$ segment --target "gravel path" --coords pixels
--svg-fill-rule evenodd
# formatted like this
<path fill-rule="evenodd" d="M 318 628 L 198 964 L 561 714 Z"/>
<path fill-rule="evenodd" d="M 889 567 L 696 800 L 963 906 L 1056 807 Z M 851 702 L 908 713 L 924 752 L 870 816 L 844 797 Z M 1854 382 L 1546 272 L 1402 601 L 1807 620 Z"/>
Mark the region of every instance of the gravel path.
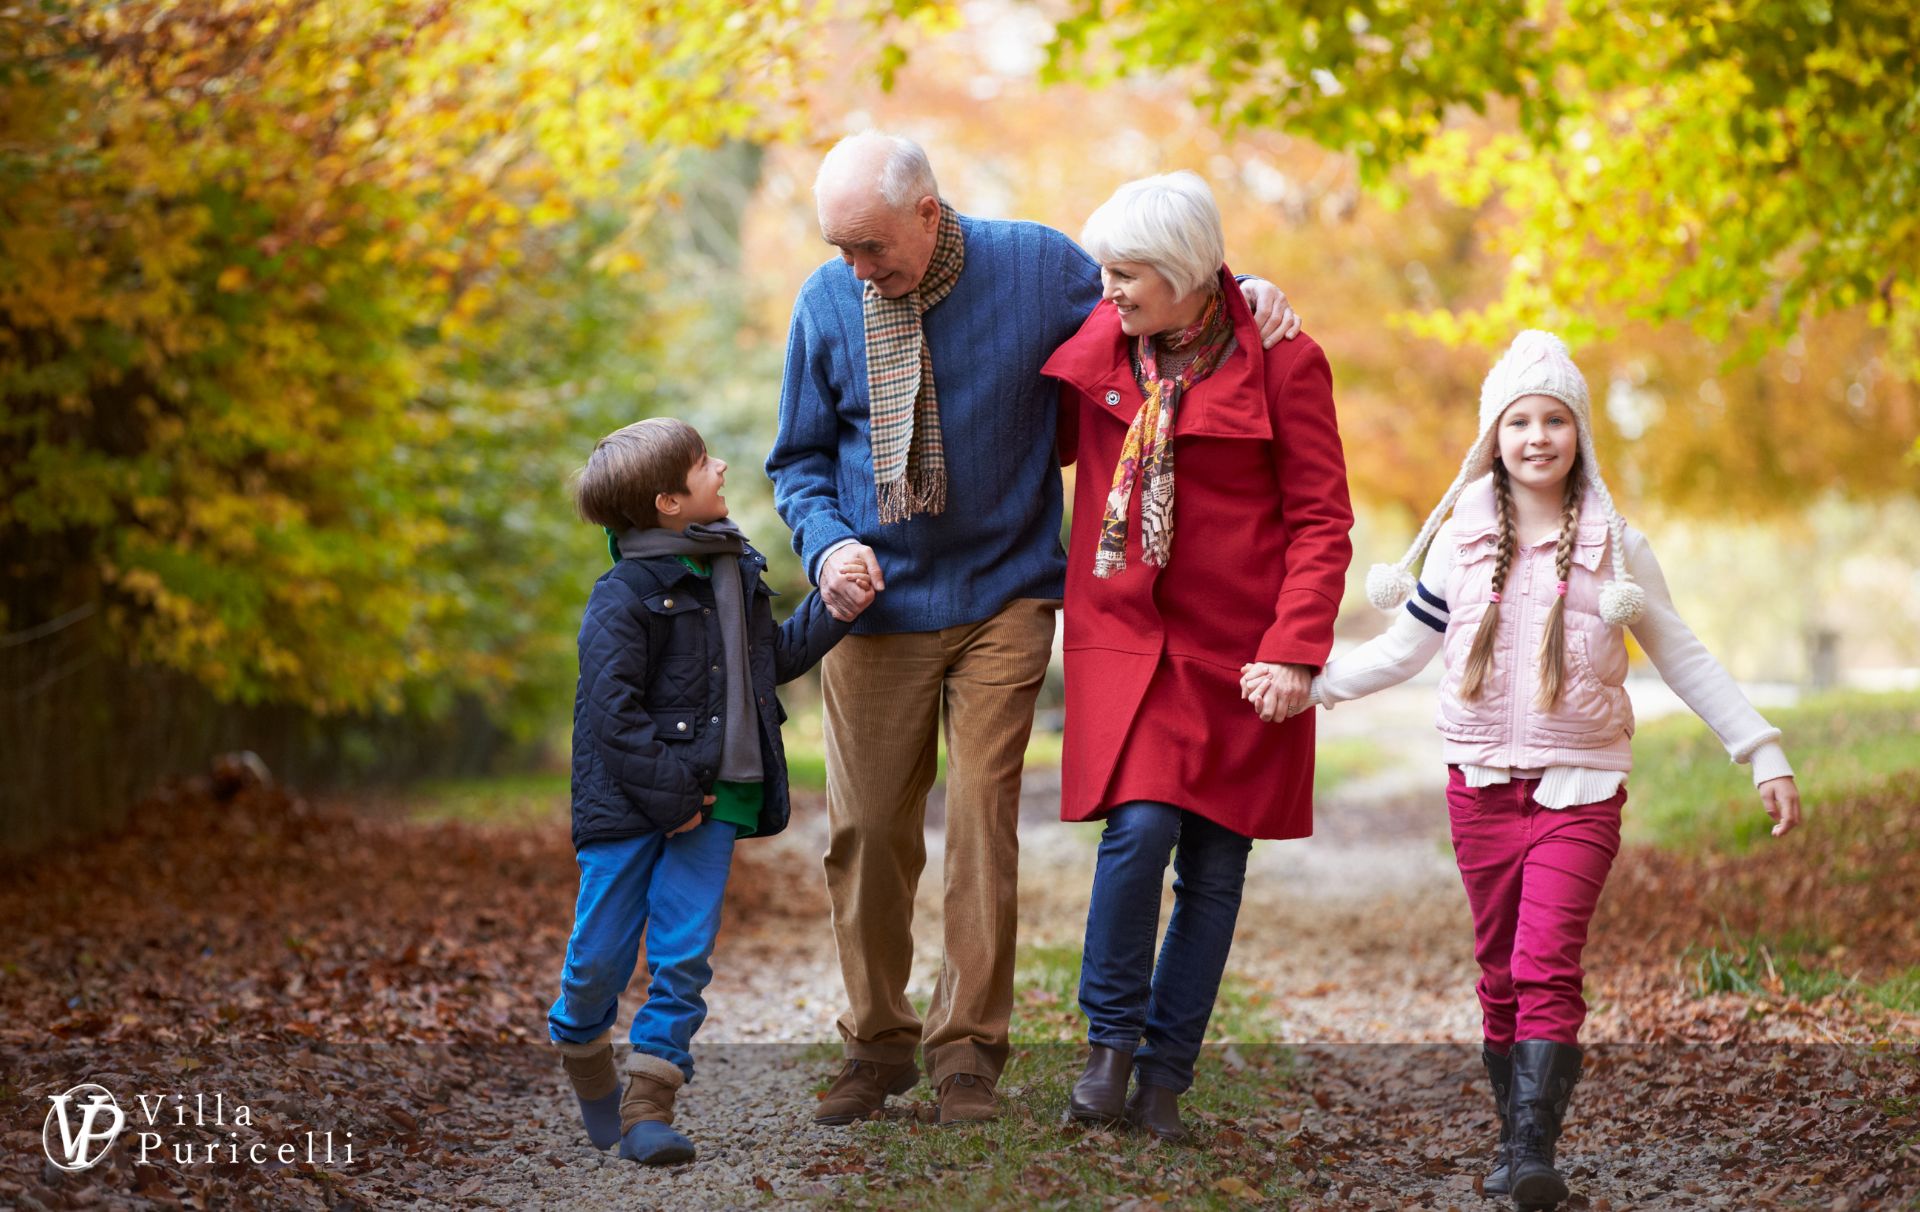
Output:
<path fill-rule="evenodd" d="M 1314 839 L 1255 846 L 1234 949 L 1232 975 L 1269 995 L 1274 1041 L 1292 1045 L 1299 1063 L 1300 1104 L 1279 1111 L 1298 1126 L 1290 1144 L 1306 1191 L 1297 1208 L 1496 1208 L 1475 1193 L 1494 1122 L 1482 1092 L 1470 925 L 1438 798 L 1439 749 L 1429 724 L 1431 689 L 1419 687 L 1323 718 L 1323 735 L 1390 735 L 1402 763 L 1320 799 Z M 736 1208 L 833 1193 L 862 1155 L 843 1130 L 812 1125 L 814 1094 L 837 1065 L 838 973 L 823 897 L 816 916 L 729 924 L 717 954 L 710 1017 L 698 1044 L 700 1080 L 683 1095 L 680 1124 L 702 1149 L 694 1166 L 649 1172 L 587 1148 L 558 1065 L 495 1108 L 512 1135 L 480 1150 L 476 1176 L 457 1192 L 463 1201 L 506 1207 Z M 1758 1139 L 1743 1116 L 1716 1110 L 1704 1087 L 1767 1090 L 1782 1066 L 1778 1050 L 1724 1050 L 1696 1056 L 1688 1086 L 1660 1074 L 1672 1057 L 1648 1047 L 1632 1007 L 1595 1000 L 1590 1075 L 1577 1098 L 1590 1107 L 1630 1105 L 1612 1128 L 1575 1117 L 1564 1152 L 1580 1199 L 1566 1206 L 1599 1209 L 1800 1206 L 1780 1166 L 1814 1164 L 1787 1151 L 1760 1167 L 1745 1164 Z M 1082 937 L 1097 829 L 1057 822 L 1057 774 L 1031 773 L 1022 817 L 1021 943 L 1076 946 Z M 930 816 L 927 871 L 915 909 L 918 950 L 913 996 L 925 998 L 939 962 L 939 806 Z M 825 844 L 824 810 L 805 806 L 787 836 L 756 845 L 756 858 L 816 874 Z M 1701 1107 L 1688 1131 L 1635 1137 L 1631 1106 L 1650 1086 Z M 909 1116 L 930 1094 L 924 1085 L 896 1114 Z"/>

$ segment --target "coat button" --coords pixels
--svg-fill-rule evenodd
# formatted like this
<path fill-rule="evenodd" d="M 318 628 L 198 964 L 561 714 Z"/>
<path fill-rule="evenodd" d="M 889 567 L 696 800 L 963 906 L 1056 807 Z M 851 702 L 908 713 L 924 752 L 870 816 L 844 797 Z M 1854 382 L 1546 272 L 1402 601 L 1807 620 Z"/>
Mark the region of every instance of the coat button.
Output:
<path fill-rule="evenodd" d="M 1120 401 L 1120 393 L 1116 390 L 1109 390 L 1105 395 L 1104 401 L 1107 406 L 1117 406 Z"/>
<path fill-rule="evenodd" d="M 677 730 L 683 732 L 687 730 L 688 726 L 685 721 L 681 721 L 676 724 Z"/>
<path fill-rule="evenodd" d="M 663 608 L 670 609 L 674 607 L 674 600 L 670 598 L 666 598 L 663 602 Z"/>
<path fill-rule="evenodd" d="M 715 715 L 710 718 L 710 723 L 717 724 L 720 722 L 720 715 Z"/>
<path fill-rule="evenodd" d="M 703 608 L 702 611 L 703 615 L 711 615 L 712 612 L 711 608 Z"/>

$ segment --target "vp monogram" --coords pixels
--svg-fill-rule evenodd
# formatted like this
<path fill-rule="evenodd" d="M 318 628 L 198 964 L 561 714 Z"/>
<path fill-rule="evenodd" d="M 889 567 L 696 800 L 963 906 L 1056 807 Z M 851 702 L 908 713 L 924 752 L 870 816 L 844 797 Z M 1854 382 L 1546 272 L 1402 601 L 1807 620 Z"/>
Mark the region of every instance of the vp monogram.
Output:
<path fill-rule="evenodd" d="M 125 1115 L 110 1092 L 100 1085 L 85 1082 L 62 1094 L 50 1096 L 52 1106 L 43 1125 L 43 1148 L 52 1164 L 64 1171 L 81 1171 L 96 1165 L 105 1155 L 125 1125 Z M 59 1141 L 52 1139 L 57 1119 Z M 110 1126 L 101 1126 L 102 1119 L 110 1119 Z"/>

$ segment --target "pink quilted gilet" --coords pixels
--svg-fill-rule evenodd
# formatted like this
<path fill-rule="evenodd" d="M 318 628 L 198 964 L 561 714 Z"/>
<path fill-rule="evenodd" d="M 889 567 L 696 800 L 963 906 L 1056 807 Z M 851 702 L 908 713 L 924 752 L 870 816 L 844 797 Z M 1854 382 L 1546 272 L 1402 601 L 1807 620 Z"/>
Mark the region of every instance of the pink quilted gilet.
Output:
<path fill-rule="evenodd" d="M 1546 618 L 1555 595 L 1554 540 L 1517 550 L 1503 593 L 1491 671 L 1476 701 L 1464 701 L 1458 692 L 1468 653 L 1489 605 L 1499 532 L 1490 475 L 1464 489 L 1453 514 L 1451 564 L 1445 590 L 1449 619 L 1444 639 L 1444 670 L 1437 723 L 1449 763 L 1524 769 L 1566 766 L 1625 771 L 1631 768 L 1632 707 L 1624 687 L 1628 658 L 1621 627 L 1606 624 L 1598 614 L 1598 590 L 1611 573 L 1605 512 L 1590 494 L 1583 500 L 1570 574 L 1566 611 L 1566 662 L 1561 699 L 1548 711 L 1535 704 L 1539 683 L 1539 654 Z"/>

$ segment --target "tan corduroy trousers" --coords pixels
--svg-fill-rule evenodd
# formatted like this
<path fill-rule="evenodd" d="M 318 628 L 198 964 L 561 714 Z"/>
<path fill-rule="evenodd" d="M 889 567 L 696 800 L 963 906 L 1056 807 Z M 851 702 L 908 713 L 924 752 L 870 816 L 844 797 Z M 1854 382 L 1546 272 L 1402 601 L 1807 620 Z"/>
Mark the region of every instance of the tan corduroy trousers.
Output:
<path fill-rule="evenodd" d="M 1035 704 L 1052 649 L 1058 601 L 1019 598 L 985 621 L 930 632 L 847 637 L 823 661 L 823 682 L 830 841 L 825 863 L 835 935 L 849 1006 L 838 1022 L 848 1058 L 890 1063 L 908 1061 L 922 1045 L 932 1082 L 963 1072 L 997 1080 L 1007 1058 L 1016 933 L 1020 777 Z M 916 887 L 926 859 L 924 827 L 927 795 L 935 780 L 938 731 L 943 715 L 948 752 L 943 909 L 944 957 L 924 1025 L 906 996 L 913 958 L 912 922 Z"/>

